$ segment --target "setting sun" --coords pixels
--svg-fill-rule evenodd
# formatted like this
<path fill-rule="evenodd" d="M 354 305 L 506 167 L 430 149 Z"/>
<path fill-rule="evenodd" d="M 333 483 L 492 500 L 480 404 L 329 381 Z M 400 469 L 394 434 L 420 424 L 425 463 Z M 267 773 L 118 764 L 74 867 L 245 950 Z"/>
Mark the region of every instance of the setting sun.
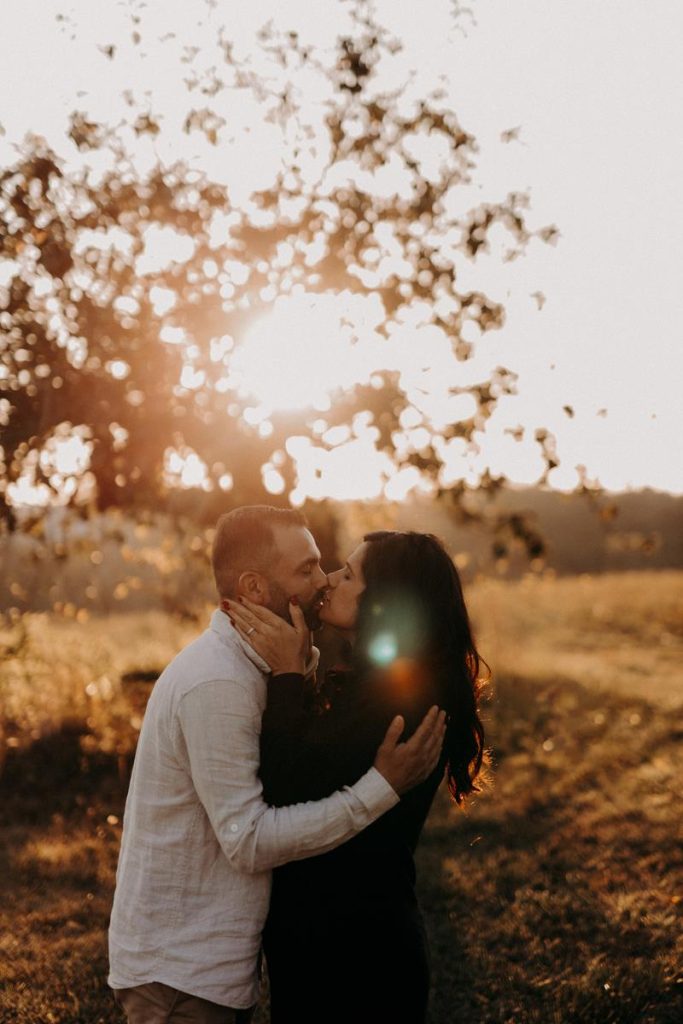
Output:
<path fill-rule="evenodd" d="M 246 332 L 231 362 L 231 382 L 244 397 L 253 396 L 261 407 L 261 419 L 276 410 L 312 408 L 321 412 L 329 410 L 333 393 L 337 390 L 346 390 L 357 384 L 367 383 L 377 363 L 377 351 L 381 339 L 375 330 L 385 315 L 380 303 L 349 295 L 314 295 L 303 291 L 278 298 L 270 312 L 258 318 Z"/>

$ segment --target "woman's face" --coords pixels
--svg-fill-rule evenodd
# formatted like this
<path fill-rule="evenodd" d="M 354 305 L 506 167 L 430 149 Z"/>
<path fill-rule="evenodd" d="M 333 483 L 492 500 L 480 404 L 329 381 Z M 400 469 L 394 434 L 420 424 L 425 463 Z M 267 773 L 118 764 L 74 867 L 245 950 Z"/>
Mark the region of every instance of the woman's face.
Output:
<path fill-rule="evenodd" d="M 328 575 L 329 588 L 325 595 L 319 617 L 322 622 L 332 626 L 342 633 L 353 633 L 356 624 L 359 599 L 365 588 L 365 583 L 362 568 L 368 542 L 363 542 L 350 555 L 345 566 Z"/>

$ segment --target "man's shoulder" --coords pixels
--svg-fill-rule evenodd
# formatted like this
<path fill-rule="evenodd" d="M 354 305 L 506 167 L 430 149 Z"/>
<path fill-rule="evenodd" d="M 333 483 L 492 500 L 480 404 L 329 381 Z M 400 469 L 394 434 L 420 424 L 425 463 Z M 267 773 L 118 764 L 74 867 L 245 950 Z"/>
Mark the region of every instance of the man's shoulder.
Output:
<path fill-rule="evenodd" d="M 197 688 L 209 683 L 218 683 L 237 691 L 251 692 L 262 680 L 262 676 L 237 644 L 228 644 L 209 627 L 198 637 L 182 649 L 163 671 L 157 682 L 155 689 L 169 693 L 180 699 Z"/>

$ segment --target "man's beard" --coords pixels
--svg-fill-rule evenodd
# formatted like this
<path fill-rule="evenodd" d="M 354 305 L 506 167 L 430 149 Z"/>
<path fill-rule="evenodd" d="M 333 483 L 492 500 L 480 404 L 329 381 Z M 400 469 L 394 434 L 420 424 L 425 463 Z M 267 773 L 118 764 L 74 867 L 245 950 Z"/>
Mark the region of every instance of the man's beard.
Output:
<path fill-rule="evenodd" d="M 289 610 L 290 596 L 276 581 L 269 580 L 270 601 L 268 607 L 276 614 L 291 624 L 291 618 Z M 321 588 L 307 604 L 300 604 L 308 628 L 313 631 L 321 628 L 318 603 L 326 591 Z"/>

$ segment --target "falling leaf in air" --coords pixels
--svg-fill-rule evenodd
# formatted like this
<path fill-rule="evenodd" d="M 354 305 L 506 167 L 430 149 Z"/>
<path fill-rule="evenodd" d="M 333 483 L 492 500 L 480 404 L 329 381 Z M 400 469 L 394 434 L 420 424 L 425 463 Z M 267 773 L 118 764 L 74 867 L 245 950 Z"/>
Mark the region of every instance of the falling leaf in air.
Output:
<path fill-rule="evenodd" d="M 501 141 L 506 144 L 515 141 L 520 141 L 520 137 L 521 125 L 518 125 L 513 128 L 508 129 L 501 132 L 500 137 Z"/>
<path fill-rule="evenodd" d="M 535 232 L 536 236 L 546 243 L 555 245 L 560 236 L 560 230 L 554 225 L 549 225 Z"/>

